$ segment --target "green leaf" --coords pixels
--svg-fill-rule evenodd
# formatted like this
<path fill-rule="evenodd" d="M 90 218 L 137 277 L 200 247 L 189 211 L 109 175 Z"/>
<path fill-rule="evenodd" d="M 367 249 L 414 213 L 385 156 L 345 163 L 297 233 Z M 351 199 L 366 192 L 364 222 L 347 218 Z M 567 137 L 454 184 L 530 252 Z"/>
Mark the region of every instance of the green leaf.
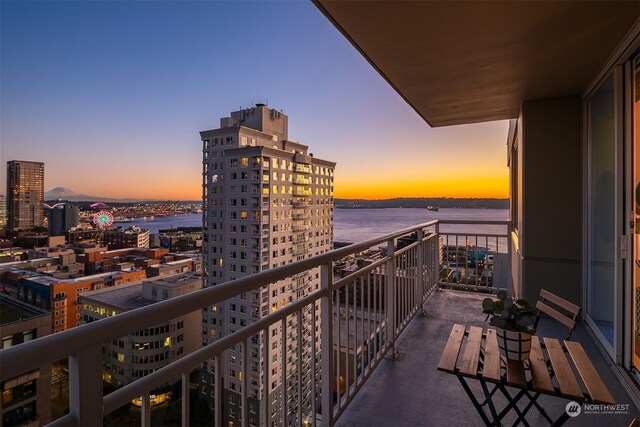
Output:
<path fill-rule="evenodd" d="M 511 299 L 506 299 L 504 302 L 504 309 L 509 310 L 513 305 L 513 300 Z"/>
<path fill-rule="evenodd" d="M 521 312 L 521 309 L 515 304 L 513 304 L 509 310 L 509 312 L 513 315 L 515 315 Z"/>
<path fill-rule="evenodd" d="M 515 302 L 519 305 L 523 307 L 529 307 L 530 305 L 531 304 L 527 301 L 523 299 L 519 299 Z"/>
<path fill-rule="evenodd" d="M 516 322 L 516 324 L 520 327 L 527 328 L 534 324 L 535 320 L 534 318 L 530 316 L 525 314 L 520 317 Z"/>
<path fill-rule="evenodd" d="M 493 326 L 499 327 L 505 329 L 509 328 L 509 323 L 500 317 L 499 316 L 495 316 L 491 318 L 489 323 Z"/>
<path fill-rule="evenodd" d="M 499 300 L 495 302 L 495 313 L 497 314 L 501 313 L 504 307 L 504 302 L 501 300 Z"/>
<path fill-rule="evenodd" d="M 503 300 L 507 297 L 507 293 L 503 290 L 502 290 L 497 293 L 497 297 L 499 300 Z"/>
<path fill-rule="evenodd" d="M 483 311 L 486 312 L 494 312 L 495 308 L 495 304 L 493 300 L 490 298 L 485 298 L 482 302 Z"/>

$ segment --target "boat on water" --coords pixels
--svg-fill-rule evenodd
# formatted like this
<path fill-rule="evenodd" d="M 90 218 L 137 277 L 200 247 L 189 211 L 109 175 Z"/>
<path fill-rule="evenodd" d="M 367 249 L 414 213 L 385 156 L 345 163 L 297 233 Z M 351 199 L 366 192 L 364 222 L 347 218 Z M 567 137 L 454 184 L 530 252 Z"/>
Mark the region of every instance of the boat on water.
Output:
<path fill-rule="evenodd" d="M 427 210 L 432 211 L 439 211 L 439 207 L 437 206 L 432 206 L 430 205 L 426 207 Z"/>

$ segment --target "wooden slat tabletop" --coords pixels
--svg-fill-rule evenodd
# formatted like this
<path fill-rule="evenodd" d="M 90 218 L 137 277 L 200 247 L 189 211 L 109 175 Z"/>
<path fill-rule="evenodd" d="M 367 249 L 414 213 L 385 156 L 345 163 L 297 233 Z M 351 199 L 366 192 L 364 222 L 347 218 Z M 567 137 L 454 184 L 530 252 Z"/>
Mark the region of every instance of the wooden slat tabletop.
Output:
<path fill-rule="evenodd" d="M 583 381 L 592 400 L 596 403 L 615 404 L 614 400 L 603 381 L 598 374 L 595 368 L 579 342 L 565 341 L 566 347 Z"/>
<path fill-rule="evenodd" d="M 443 371 L 450 373 L 454 373 L 456 368 L 456 364 L 458 356 L 462 343 L 464 337 L 465 329 L 464 325 L 455 324 L 450 335 L 442 355 L 437 369 Z"/>
<path fill-rule="evenodd" d="M 496 331 L 492 329 L 488 329 L 487 331 L 485 343 L 483 367 L 482 375 L 483 379 L 497 382 L 501 380 L 501 358 L 496 335 Z"/>
<path fill-rule="evenodd" d="M 546 393 L 553 394 L 555 390 L 552 383 L 548 369 L 540 343 L 537 336 L 532 336 L 532 344 L 529 362 L 533 386 L 534 390 Z"/>
<path fill-rule="evenodd" d="M 460 365 L 460 373 L 464 375 L 475 377 L 478 375 L 478 362 L 482 341 L 482 328 L 471 326 L 469 329 L 467 341 Z"/>
<path fill-rule="evenodd" d="M 507 384 L 513 386 L 520 388 L 526 388 L 526 378 L 525 374 L 524 365 L 521 361 L 506 359 Z"/>
<path fill-rule="evenodd" d="M 562 395 L 570 397 L 575 399 L 584 400 L 584 396 L 576 378 L 566 357 L 559 340 L 550 338 L 543 338 L 551 361 L 552 368 Z"/>
<path fill-rule="evenodd" d="M 552 338 L 544 338 L 542 344 L 537 336 L 532 336 L 532 346 L 528 364 L 518 361 L 502 359 L 498 346 L 495 329 L 488 329 L 484 335 L 482 328 L 472 326 L 468 328 L 459 324 L 454 324 L 437 369 L 452 374 L 500 383 L 519 388 L 581 401 L 591 401 L 595 403 L 614 404 L 614 400 L 580 343 L 566 340 L 564 343 L 570 356 L 569 360 L 560 341 Z M 573 374 L 572 361 L 579 375 Z M 527 380 L 527 371 L 530 371 L 530 381 Z M 581 387 L 581 382 L 587 390 L 586 394 Z M 462 346 L 465 350 L 459 358 Z M 545 348 L 549 358 L 545 358 Z M 553 386 L 556 381 L 557 387 Z"/>

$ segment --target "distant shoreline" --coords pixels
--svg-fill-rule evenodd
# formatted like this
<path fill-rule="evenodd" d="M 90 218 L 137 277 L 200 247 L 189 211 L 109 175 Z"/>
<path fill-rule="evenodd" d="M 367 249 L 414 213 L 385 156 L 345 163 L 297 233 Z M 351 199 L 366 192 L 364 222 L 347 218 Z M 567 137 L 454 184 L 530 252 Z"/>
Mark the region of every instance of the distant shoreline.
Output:
<path fill-rule="evenodd" d="M 335 209 L 427 209 L 423 207 L 416 207 L 394 206 L 334 206 Z M 483 209 L 488 210 L 486 209 L 504 210 L 509 208 L 507 207 L 477 207 L 473 206 L 465 207 L 462 206 L 458 207 L 442 207 L 438 209 Z"/>

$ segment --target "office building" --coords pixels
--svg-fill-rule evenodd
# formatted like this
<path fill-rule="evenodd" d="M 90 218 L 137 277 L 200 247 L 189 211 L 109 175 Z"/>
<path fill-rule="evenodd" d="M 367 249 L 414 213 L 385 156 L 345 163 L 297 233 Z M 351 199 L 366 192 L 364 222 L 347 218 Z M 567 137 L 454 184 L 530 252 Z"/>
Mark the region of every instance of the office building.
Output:
<path fill-rule="evenodd" d="M 79 209 L 77 206 L 68 204 L 59 204 L 54 207 L 47 209 L 48 227 L 49 236 L 64 236 L 66 232 L 72 228 L 77 226 L 79 221 Z"/>
<path fill-rule="evenodd" d="M 335 163 L 317 158 L 308 152 L 308 146 L 288 140 L 288 116 L 258 103 L 255 107 L 232 112 L 230 117 L 220 119 L 220 128 L 201 132 L 203 147 L 203 180 L 204 284 L 208 287 L 324 253 L 332 249 L 333 233 L 333 176 Z M 203 342 L 210 342 L 227 335 L 283 307 L 319 287 L 319 270 L 313 269 L 303 273 L 213 306 L 203 314 Z M 275 349 L 269 349 L 266 361 L 261 348 L 264 337 L 260 336 L 251 342 L 249 349 L 249 416 L 248 425 L 269 425 L 289 422 L 300 425 L 301 420 L 281 420 L 281 407 L 286 394 L 289 409 L 297 402 L 297 393 L 282 384 L 282 369 L 289 377 L 297 374 L 295 355 L 283 362 Z M 225 423 L 240 425 L 240 414 L 235 404 L 240 398 L 241 379 L 240 362 L 242 356 L 234 350 L 222 362 L 222 378 L 223 388 L 221 406 Z M 215 408 L 213 397 L 214 365 L 209 362 L 201 389 L 207 398 L 211 409 Z M 303 313 L 304 334 L 311 335 L 311 321 L 310 308 Z M 269 328 L 272 343 L 281 340 L 281 327 Z M 305 388 L 302 394 L 302 407 L 310 409 L 309 394 Z M 294 343 L 297 338 L 294 328 L 287 333 L 287 341 Z M 259 402 L 266 397 L 269 403 L 266 415 Z M 305 352 L 303 361 L 312 360 Z M 301 372 L 309 372 L 306 365 Z"/>
<path fill-rule="evenodd" d="M 7 221 L 7 226 L 9 230 L 27 229 L 43 225 L 44 181 L 44 163 L 39 162 L 23 161 L 15 160 L 7 162 L 7 181 L 6 179 L 7 190 L 6 199 L 8 216 Z"/>
<path fill-rule="evenodd" d="M 149 248 L 150 236 L 150 230 L 134 226 L 132 226 L 126 229 L 118 228 L 114 230 L 104 231 L 104 244 L 106 244 L 110 250 L 129 248 Z"/>
<path fill-rule="evenodd" d="M 51 367 L 47 365 L 2 382 L 0 386 L 2 393 L 2 399 L 0 404 L 3 426 L 38 426 L 48 424 L 51 420 Z M 2 342 L 0 349 L 5 349 L 51 334 L 51 315 L 46 311 L 26 304 L 8 295 L 0 293 L 0 335 Z"/>
<path fill-rule="evenodd" d="M 6 227 L 7 219 L 7 213 L 6 196 L 4 195 L 0 195 L 0 229 L 4 229 Z"/>
<path fill-rule="evenodd" d="M 191 313 L 139 331 L 103 345 L 103 359 L 104 363 L 103 380 L 117 387 L 128 384 L 198 349 L 201 345 L 200 324 L 201 320 L 200 313 L 196 311 Z M 166 277 L 149 280 L 133 285 L 104 289 L 86 293 L 80 296 L 80 302 L 82 309 L 82 323 L 88 323 L 182 295 L 187 294 L 202 288 L 202 278 L 200 274 L 184 273 Z M 173 382 L 178 381 L 180 377 L 176 377 Z"/>

